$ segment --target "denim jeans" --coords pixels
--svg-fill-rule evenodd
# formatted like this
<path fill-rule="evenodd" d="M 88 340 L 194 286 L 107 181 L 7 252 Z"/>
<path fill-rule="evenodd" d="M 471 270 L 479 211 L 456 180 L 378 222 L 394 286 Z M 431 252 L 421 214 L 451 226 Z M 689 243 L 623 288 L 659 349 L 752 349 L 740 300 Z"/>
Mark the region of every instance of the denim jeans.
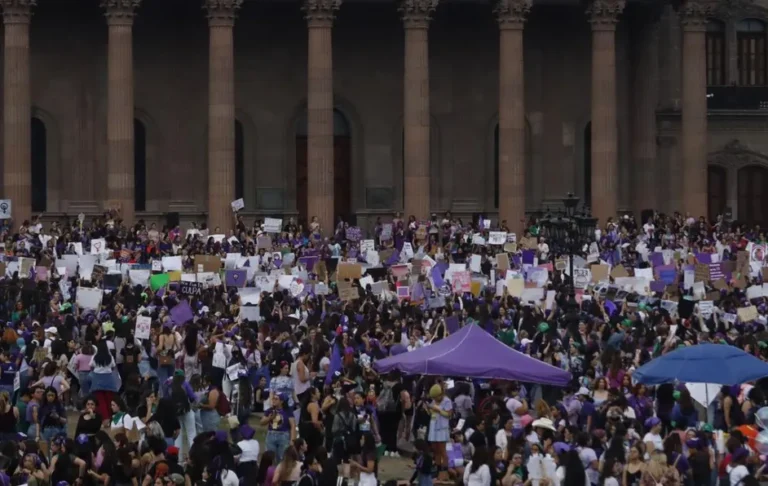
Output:
<path fill-rule="evenodd" d="M 276 463 L 279 463 L 282 459 L 284 452 L 290 444 L 290 432 L 286 431 L 268 431 L 266 438 L 266 450 L 275 452 L 276 458 Z"/>
<path fill-rule="evenodd" d="M 49 427 L 44 428 L 41 433 L 42 439 L 49 442 L 53 439 L 58 435 L 62 434 L 66 434 L 66 429 L 63 427 Z"/>
<path fill-rule="evenodd" d="M 181 430 L 175 441 L 175 445 L 179 450 L 179 462 L 183 464 L 186 454 L 192 446 L 195 438 L 197 434 L 195 420 L 195 415 L 193 410 L 189 410 L 184 414 L 178 417 L 179 422 L 181 425 Z M 183 447 L 183 440 L 186 439 L 187 446 L 186 451 Z"/>
<path fill-rule="evenodd" d="M 214 410 L 201 410 L 200 415 L 202 426 L 202 432 L 214 432 L 218 430 L 221 418 L 218 412 Z"/>

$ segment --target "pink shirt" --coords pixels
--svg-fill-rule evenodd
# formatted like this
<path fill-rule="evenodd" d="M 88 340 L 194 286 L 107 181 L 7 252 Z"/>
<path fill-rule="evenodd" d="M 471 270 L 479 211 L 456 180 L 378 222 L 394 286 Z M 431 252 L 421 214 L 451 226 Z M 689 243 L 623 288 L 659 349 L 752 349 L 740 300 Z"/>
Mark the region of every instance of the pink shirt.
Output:
<path fill-rule="evenodd" d="M 90 363 L 93 356 L 89 355 L 82 354 L 78 354 L 75 359 L 75 366 L 77 370 L 81 372 L 90 372 Z"/>

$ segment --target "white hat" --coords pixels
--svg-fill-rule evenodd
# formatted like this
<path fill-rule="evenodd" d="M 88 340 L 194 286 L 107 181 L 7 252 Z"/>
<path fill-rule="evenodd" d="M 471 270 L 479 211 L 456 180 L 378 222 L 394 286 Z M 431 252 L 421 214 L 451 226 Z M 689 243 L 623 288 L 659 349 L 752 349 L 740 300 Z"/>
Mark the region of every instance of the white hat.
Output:
<path fill-rule="evenodd" d="M 545 417 L 535 420 L 532 424 L 533 428 L 543 428 L 555 431 L 555 429 L 554 424 L 551 419 Z"/>
<path fill-rule="evenodd" d="M 590 396 L 591 393 L 590 392 L 586 387 L 580 387 L 576 395 L 579 396 Z"/>
<path fill-rule="evenodd" d="M 57 328 L 52 326 L 46 329 L 45 328 L 45 333 L 59 334 Z"/>

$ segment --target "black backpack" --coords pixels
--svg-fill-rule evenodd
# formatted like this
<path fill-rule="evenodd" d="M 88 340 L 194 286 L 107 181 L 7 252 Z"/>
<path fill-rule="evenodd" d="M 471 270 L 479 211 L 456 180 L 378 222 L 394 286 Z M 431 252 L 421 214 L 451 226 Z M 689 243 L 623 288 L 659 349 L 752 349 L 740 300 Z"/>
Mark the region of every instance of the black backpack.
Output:
<path fill-rule="evenodd" d="M 183 390 L 179 391 L 172 391 L 171 396 L 172 401 L 174 406 L 175 413 L 177 417 L 185 414 L 190 411 L 191 407 L 190 401 L 185 392 Z"/>

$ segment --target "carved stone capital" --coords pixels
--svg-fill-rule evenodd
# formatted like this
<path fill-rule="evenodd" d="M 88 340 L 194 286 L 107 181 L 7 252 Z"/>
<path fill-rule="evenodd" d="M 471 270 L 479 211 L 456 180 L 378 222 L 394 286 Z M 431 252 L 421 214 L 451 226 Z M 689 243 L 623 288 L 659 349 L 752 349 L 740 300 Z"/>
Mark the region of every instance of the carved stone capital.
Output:
<path fill-rule="evenodd" d="M 209 26 L 233 26 L 236 18 L 237 12 L 241 7 L 243 0 L 205 0 L 203 7 L 207 13 L 207 17 L 209 22 Z"/>
<path fill-rule="evenodd" d="M 532 0 L 498 0 L 494 8 L 494 12 L 497 17 L 500 29 L 522 29 L 526 20 L 532 4 Z"/>
<path fill-rule="evenodd" d="M 132 25 L 135 14 L 135 9 L 139 7 L 141 0 L 102 0 L 101 6 L 105 11 L 108 25 Z"/>
<path fill-rule="evenodd" d="M 37 5 L 37 0 L 0 0 L 3 12 L 3 20 L 5 24 L 29 23 L 32 15 L 32 8 Z"/>
<path fill-rule="evenodd" d="M 682 26 L 684 31 L 694 31 L 705 32 L 709 18 L 713 16 L 715 6 L 713 2 L 705 0 L 686 0 L 680 8 L 679 12 Z"/>
<path fill-rule="evenodd" d="M 618 19 L 624 8 L 625 4 L 625 0 L 593 0 L 589 5 L 587 12 L 588 18 L 593 30 L 615 30 Z"/>
<path fill-rule="evenodd" d="M 428 25 L 438 4 L 438 0 L 403 0 L 400 4 L 398 11 L 403 15 L 404 28 L 428 28 Z"/>
<path fill-rule="evenodd" d="M 310 26 L 320 26 L 331 27 L 335 18 L 335 15 L 341 6 L 342 0 L 304 0 L 302 9 L 305 15 L 305 18 Z"/>

